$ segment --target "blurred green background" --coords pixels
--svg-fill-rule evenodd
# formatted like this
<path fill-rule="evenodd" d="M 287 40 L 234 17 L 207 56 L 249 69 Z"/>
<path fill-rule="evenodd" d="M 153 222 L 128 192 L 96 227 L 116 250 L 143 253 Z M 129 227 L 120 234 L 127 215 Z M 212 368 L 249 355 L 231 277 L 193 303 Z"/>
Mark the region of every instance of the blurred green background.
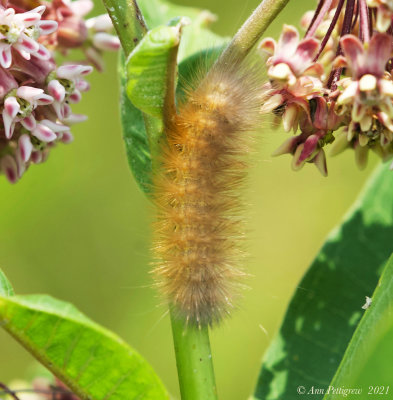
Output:
<path fill-rule="evenodd" d="M 172 393 L 178 397 L 176 370 L 169 321 L 165 304 L 152 287 L 152 278 L 149 273 L 152 206 L 138 189 L 128 168 L 120 131 L 118 88 L 116 73 L 116 56 L 111 54 L 106 57 L 106 73 L 91 75 L 92 88 L 76 110 L 89 115 L 89 121 L 72 128 L 76 139 L 73 145 L 56 147 L 44 165 L 33 167 L 15 187 L 1 179 L 0 264 L 19 293 L 47 293 L 72 302 L 93 319 L 118 333 L 143 354 L 154 367 Z M 249 256 L 246 267 L 249 274 L 247 289 L 236 313 L 211 334 L 219 396 L 226 400 L 246 399 L 252 392 L 264 352 L 279 326 L 290 298 L 299 280 L 327 234 L 340 219 L 353 201 L 376 162 L 373 157 L 366 171 L 358 171 L 351 151 L 329 161 L 329 178 L 322 178 L 314 166 L 308 164 L 300 173 L 290 170 L 290 156 L 272 159 L 270 154 L 288 136 L 280 131 L 270 131 L 267 123 L 259 141 L 247 197 L 249 207 L 247 212 L 249 236 L 248 244 Z M 259 0 L 176 0 L 180 4 L 208 8 L 220 17 L 213 29 L 220 34 L 232 35 L 257 4 Z M 12 339 L 0 331 L 0 382 L 24 377 L 34 360 Z M 314 6 L 314 0 L 293 0 L 267 33 L 277 37 L 283 23 L 296 24 L 303 13 Z M 101 4 L 97 1 L 96 14 L 103 11 Z"/>

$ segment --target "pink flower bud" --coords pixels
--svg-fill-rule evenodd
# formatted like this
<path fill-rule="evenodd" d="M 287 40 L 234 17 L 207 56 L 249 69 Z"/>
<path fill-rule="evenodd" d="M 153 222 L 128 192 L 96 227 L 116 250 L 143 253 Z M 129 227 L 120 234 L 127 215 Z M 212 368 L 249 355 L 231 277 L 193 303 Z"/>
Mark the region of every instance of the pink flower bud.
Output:
<path fill-rule="evenodd" d="M 57 137 L 55 133 L 49 128 L 43 124 L 37 124 L 36 128 L 33 130 L 32 135 L 36 137 L 40 140 L 47 143 L 50 142 L 54 141 Z"/>
<path fill-rule="evenodd" d="M 96 34 L 95 34 L 93 38 L 93 43 L 95 47 L 101 50 L 113 51 L 117 51 L 120 47 L 120 41 L 118 37 L 109 34 L 104 32 L 100 32 Z"/>
<path fill-rule="evenodd" d="M 7 155 L 3 156 L 0 161 L 0 168 L 2 172 L 3 172 L 10 183 L 16 183 L 18 179 L 18 169 L 17 164 L 15 160 L 11 155 L 7 154 Z"/>
<path fill-rule="evenodd" d="M 29 135 L 25 134 L 19 138 L 18 143 L 20 151 L 21 156 L 23 161 L 27 162 L 30 158 L 33 148 Z"/>
<path fill-rule="evenodd" d="M 12 75 L 8 72 L 2 68 L 0 68 L 0 100 L 2 100 L 6 94 L 10 92 L 13 89 L 17 88 L 18 84 Z"/>
<path fill-rule="evenodd" d="M 88 35 L 88 31 L 84 21 L 80 17 L 76 16 L 72 16 L 67 18 L 60 22 L 57 32 L 57 39 L 59 44 L 67 48 L 75 48 L 81 46 L 86 40 Z"/>

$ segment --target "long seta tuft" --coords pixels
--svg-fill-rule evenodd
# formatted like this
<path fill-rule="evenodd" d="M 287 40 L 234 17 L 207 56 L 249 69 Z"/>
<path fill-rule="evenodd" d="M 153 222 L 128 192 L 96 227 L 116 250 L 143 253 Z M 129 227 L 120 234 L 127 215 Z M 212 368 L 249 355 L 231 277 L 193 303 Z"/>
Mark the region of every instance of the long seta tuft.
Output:
<path fill-rule="evenodd" d="M 165 126 L 166 139 L 160 171 L 154 176 L 154 196 L 158 211 L 155 233 L 154 251 L 157 262 L 154 270 L 158 284 L 176 312 L 192 324 L 202 325 L 218 323 L 234 306 L 235 300 L 238 296 L 243 273 L 241 266 L 243 256 L 242 245 L 244 226 L 242 215 L 242 188 L 245 182 L 247 167 L 247 157 L 254 132 L 260 129 L 260 112 L 263 96 L 261 71 L 255 67 L 250 67 L 246 62 L 234 63 L 224 68 L 213 66 L 196 87 L 187 91 L 177 113 Z"/>

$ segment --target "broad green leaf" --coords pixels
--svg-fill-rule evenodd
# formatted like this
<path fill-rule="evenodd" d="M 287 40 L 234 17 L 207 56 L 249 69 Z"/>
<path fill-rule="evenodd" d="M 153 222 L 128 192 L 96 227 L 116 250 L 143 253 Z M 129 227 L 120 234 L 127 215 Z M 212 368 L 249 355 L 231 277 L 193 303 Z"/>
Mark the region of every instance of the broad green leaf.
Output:
<path fill-rule="evenodd" d="M 149 28 L 151 29 L 164 24 L 177 17 L 188 17 L 191 23 L 183 28 L 178 57 L 179 64 L 190 56 L 194 56 L 201 52 L 198 66 L 196 67 L 200 68 L 205 59 L 206 53 L 210 49 L 221 47 L 229 41 L 229 38 L 220 36 L 212 32 L 209 27 L 216 19 L 215 15 L 206 10 L 202 10 L 192 7 L 186 7 L 173 4 L 165 0 L 139 0 L 138 3 Z"/>
<path fill-rule="evenodd" d="M 14 291 L 12 286 L 3 272 L 1 268 L 0 269 L 0 296 L 8 297 L 14 295 Z"/>
<path fill-rule="evenodd" d="M 134 106 L 129 99 L 126 92 L 126 79 L 124 55 L 121 51 L 119 59 L 120 94 L 120 105 L 123 134 L 129 165 L 140 188 L 145 192 L 149 192 L 151 187 L 151 170 L 152 172 L 150 149 L 146 132 L 145 123 L 143 113 Z"/>
<path fill-rule="evenodd" d="M 370 394 L 386 395 L 387 386 L 392 384 L 392 377 L 391 364 L 393 357 L 393 284 L 393 256 L 391 256 L 384 270 L 381 278 L 372 297 L 372 302 L 359 323 L 346 351 L 342 361 L 325 395 L 324 400 L 334 400 L 344 398 L 336 388 L 348 388 L 362 391 L 353 394 L 353 398 L 369 398 L 370 385 L 373 389 Z M 380 388 L 374 393 L 374 386 Z M 378 373 L 374 374 L 376 369 Z"/>
<path fill-rule="evenodd" d="M 254 398 L 265 400 L 285 400 L 300 399 L 296 389 L 301 385 L 308 389 L 315 386 L 326 388 L 332 380 L 351 338 L 364 311 L 362 307 L 366 296 L 370 296 L 376 285 L 383 266 L 393 250 L 393 174 L 385 165 L 378 168 L 360 197 L 341 225 L 334 230 L 330 235 L 299 285 L 291 301 L 283 323 L 277 336 L 273 341 L 265 355 Z M 322 399 L 324 394 L 313 394 L 313 399 Z"/>
<path fill-rule="evenodd" d="M 214 46 L 221 47 L 227 40 L 209 31 L 208 26 L 214 19 L 211 13 L 193 8 L 174 5 L 164 0 L 140 0 L 138 2 L 148 27 L 158 31 L 149 32 L 150 47 L 146 46 L 148 38 L 143 39 L 145 46 L 138 45 L 138 53 L 135 49 L 128 64 L 129 70 L 129 84 L 128 88 L 132 102 L 125 96 L 124 86 L 127 81 L 124 72 L 124 66 L 120 64 L 121 74 L 121 108 L 122 122 L 126 148 L 129 164 L 140 187 L 148 193 L 151 187 L 152 160 L 156 160 L 155 154 L 159 151 L 161 138 L 163 130 L 163 117 L 162 108 L 167 94 L 173 93 L 173 89 L 168 87 L 168 81 L 171 86 L 173 81 L 166 79 L 172 76 L 174 82 L 176 66 L 174 62 L 165 65 L 165 53 L 167 57 L 175 47 L 166 48 L 166 53 L 152 52 L 152 49 L 157 50 L 156 37 L 159 31 L 168 34 L 170 41 L 163 43 L 175 45 L 172 28 L 162 26 L 170 21 L 183 16 L 190 18 L 190 24 L 182 28 L 180 45 L 177 56 L 180 77 L 177 93 L 181 93 L 185 81 L 195 80 L 196 72 L 207 68 L 208 63 L 215 59 L 209 55 L 217 56 L 218 52 L 208 50 Z"/>
<path fill-rule="evenodd" d="M 178 56 L 178 60 L 179 64 L 187 58 L 201 52 L 201 56 L 205 55 L 205 52 L 216 47 L 221 47 L 228 42 L 229 39 L 220 36 L 210 31 L 209 26 L 215 21 L 216 17 L 208 11 L 195 8 L 176 5 L 164 0 L 139 0 L 138 2 L 148 26 L 150 29 L 166 23 L 172 19 L 178 17 L 188 17 L 191 23 L 183 28 L 182 36 Z M 203 62 L 203 57 L 197 67 L 201 67 L 200 63 Z"/>
<path fill-rule="evenodd" d="M 0 297 L 0 325 L 33 354 L 37 359 L 75 392 L 82 400 L 128 400 L 137 399 L 160 400 L 169 398 L 163 385 L 151 367 L 136 351 L 131 348 L 117 336 L 90 320 L 69 303 L 62 302 L 45 295 Z"/>
<path fill-rule="evenodd" d="M 176 17 L 185 16 L 194 19 L 203 11 L 197 8 L 178 5 L 174 4 L 169 1 L 165 0 L 139 0 L 138 4 L 142 12 L 144 18 L 150 30 L 151 29 L 161 25 L 166 24 L 170 20 Z"/>
<path fill-rule="evenodd" d="M 168 99 L 168 97 L 174 96 L 174 90 L 176 69 L 176 59 L 180 36 L 182 21 L 175 26 L 160 26 L 149 31 L 143 38 L 131 54 L 127 60 L 127 94 L 132 103 L 143 112 L 161 120 L 164 118 L 164 104 L 169 100 L 174 106 L 174 99 Z"/>

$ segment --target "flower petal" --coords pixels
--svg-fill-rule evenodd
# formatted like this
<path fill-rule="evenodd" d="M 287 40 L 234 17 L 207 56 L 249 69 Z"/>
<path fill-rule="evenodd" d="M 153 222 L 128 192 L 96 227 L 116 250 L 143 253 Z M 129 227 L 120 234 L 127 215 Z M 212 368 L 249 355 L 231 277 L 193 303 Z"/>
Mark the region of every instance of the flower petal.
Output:
<path fill-rule="evenodd" d="M 295 53 L 297 46 L 299 42 L 299 34 L 297 30 L 294 26 L 284 25 L 283 30 L 278 42 L 277 47 L 277 53 L 290 57 Z"/>
<path fill-rule="evenodd" d="M 85 115 L 81 114 L 72 114 L 62 120 L 62 121 L 68 125 L 72 125 L 74 124 L 83 122 L 87 120 L 89 118 Z"/>
<path fill-rule="evenodd" d="M 96 32 L 103 32 L 110 31 L 113 27 L 112 21 L 111 20 L 108 14 L 103 14 L 96 17 L 91 18 L 86 21 L 86 25 L 88 29 L 92 29 Z"/>
<path fill-rule="evenodd" d="M 275 40 L 271 38 L 266 38 L 262 40 L 258 48 L 262 53 L 266 53 L 261 55 L 266 56 L 266 54 L 269 56 L 273 56 L 277 45 Z"/>
<path fill-rule="evenodd" d="M 45 90 L 37 88 L 30 86 L 20 86 L 17 90 L 16 95 L 17 93 L 17 96 L 22 98 L 26 100 L 30 103 L 34 103 L 34 102 L 39 96 L 43 95 L 44 91 Z"/>
<path fill-rule="evenodd" d="M 337 104 L 338 106 L 352 102 L 355 97 L 356 97 L 359 85 L 357 81 L 353 82 L 351 82 L 349 86 L 344 90 L 337 100 Z"/>
<path fill-rule="evenodd" d="M 64 86 L 57 80 L 51 80 L 48 85 L 48 93 L 58 102 L 62 102 L 65 98 L 66 92 Z"/>
<path fill-rule="evenodd" d="M 330 153 L 329 151 L 330 156 L 335 156 L 339 154 L 348 148 L 349 148 L 349 143 L 347 139 L 347 133 L 344 131 L 338 133 L 334 141 L 330 147 Z"/>
<path fill-rule="evenodd" d="M 36 121 L 33 115 L 31 115 L 21 120 L 20 122 L 24 128 L 28 130 L 28 131 L 32 131 L 35 129 L 36 125 Z"/>
<path fill-rule="evenodd" d="M 96 34 L 95 34 L 93 38 L 93 43 L 95 47 L 101 50 L 108 51 L 117 51 L 120 47 L 120 42 L 119 38 L 113 35 L 104 32 L 100 32 Z"/>
<path fill-rule="evenodd" d="M 279 94 L 276 94 L 267 99 L 267 100 L 263 105 L 261 108 L 261 113 L 269 113 L 271 112 L 283 103 L 284 99 L 283 95 Z"/>
<path fill-rule="evenodd" d="M 69 6 L 73 13 L 80 16 L 83 16 L 87 14 L 92 10 L 94 5 L 92 1 L 90 0 L 77 0 L 75 1 L 69 2 Z"/>
<path fill-rule="evenodd" d="M 365 115 L 367 110 L 367 106 L 363 105 L 356 101 L 353 105 L 353 106 L 351 114 L 352 120 L 355 122 L 360 122 Z"/>
<path fill-rule="evenodd" d="M 303 39 L 299 44 L 297 48 L 295 53 L 291 59 L 291 65 L 295 71 L 299 74 L 307 68 L 308 68 L 317 54 L 319 50 L 320 44 L 318 40 L 314 38 L 310 38 L 306 39 Z"/>
<path fill-rule="evenodd" d="M 39 59 L 42 60 L 50 60 L 51 56 L 51 54 L 47 48 L 41 44 L 39 44 L 39 48 L 33 55 Z"/>
<path fill-rule="evenodd" d="M 316 156 L 314 160 L 314 163 L 315 165 L 322 175 L 322 176 L 327 177 L 328 175 L 328 173 L 326 159 L 325 153 L 323 149 L 321 149 Z"/>
<path fill-rule="evenodd" d="M 36 41 L 25 34 L 22 34 L 19 38 L 18 42 L 15 46 L 19 51 L 19 49 L 28 53 L 33 53 L 38 51 L 39 49 L 39 45 Z"/>
<path fill-rule="evenodd" d="M 18 143 L 19 147 L 21 156 L 23 161 L 27 162 L 30 158 L 33 148 L 30 138 L 30 136 L 26 134 L 24 134 L 19 138 Z"/>
<path fill-rule="evenodd" d="M 275 150 L 272 154 L 273 157 L 278 156 L 280 155 L 293 153 L 296 147 L 301 140 L 299 136 L 295 136 L 288 139 L 280 145 L 280 147 Z"/>
<path fill-rule="evenodd" d="M 294 104 L 289 104 L 291 105 L 287 106 L 285 111 L 283 115 L 283 126 L 285 131 L 288 132 L 295 127 L 298 115 L 298 109 L 296 105 Z"/>
<path fill-rule="evenodd" d="M 38 124 L 32 133 L 32 134 L 40 140 L 44 142 L 51 142 L 57 138 L 56 134 L 49 128 L 42 124 Z"/>
<path fill-rule="evenodd" d="M 369 43 L 369 47 L 367 53 L 367 58 L 366 56 L 365 61 L 367 68 L 367 72 L 376 76 L 377 77 L 382 77 L 384 73 L 386 64 L 392 55 L 392 43 L 391 36 L 381 33 L 375 33 L 372 37 Z"/>
<path fill-rule="evenodd" d="M 2 43 L 1 45 L 0 43 L 0 64 L 3 68 L 8 69 L 11 65 L 12 61 L 11 46 L 7 44 Z"/>
<path fill-rule="evenodd" d="M 26 28 L 36 24 L 41 18 L 41 14 L 32 10 L 29 11 L 24 13 L 17 13 L 13 18 L 15 22 L 19 23 L 23 23 L 23 24 Z"/>
<path fill-rule="evenodd" d="M 301 144 L 297 147 L 292 160 L 291 166 L 294 171 L 298 171 L 299 170 L 304 166 L 305 162 L 299 163 L 298 161 L 301 154 L 303 150 L 304 146 L 303 142 L 302 144 Z"/>
<path fill-rule="evenodd" d="M 56 21 L 48 20 L 42 20 L 37 23 L 37 27 L 39 28 L 40 34 L 41 35 L 48 35 L 56 31 L 58 27 L 58 23 Z"/>
<path fill-rule="evenodd" d="M 62 136 L 61 141 L 66 144 L 68 144 L 72 142 L 73 142 L 74 138 L 71 132 L 67 131 L 69 132 L 64 132 Z"/>
<path fill-rule="evenodd" d="M 305 140 L 303 149 L 300 155 L 299 156 L 297 163 L 301 163 L 310 159 L 314 154 L 318 146 L 319 136 L 315 134 L 310 136 Z"/>
<path fill-rule="evenodd" d="M 14 119 L 19 111 L 20 111 L 20 105 L 16 98 L 14 96 L 10 96 L 5 99 L 4 105 L 4 109 L 11 118 Z"/>
<path fill-rule="evenodd" d="M 62 66 L 57 69 L 57 75 L 59 78 L 72 80 L 91 73 L 93 69 L 91 66 L 70 64 L 71 65 L 66 65 Z"/>
<path fill-rule="evenodd" d="M 69 127 L 52 121 L 46 119 L 39 122 L 44 125 L 56 133 L 62 133 L 68 131 L 69 131 L 70 128 Z"/>
<path fill-rule="evenodd" d="M 10 183 L 16 183 L 18 179 L 18 171 L 17 164 L 15 160 L 11 155 L 7 154 L 1 158 L 0 163 L 0 167 L 2 171 L 3 172 Z"/>
<path fill-rule="evenodd" d="M 80 102 L 82 98 L 82 97 L 81 93 L 77 90 L 75 90 L 69 97 L 69 102 L 75 104 Z"/>
<path fill-rule="evenodd" d="M 360 77 L 362 74 L 361 68 L 363 67 L 364 50 L 363 45 L 357 37 L 353 35 L 345 35 L 340 41 L 342 49 L 347 59 L 348 64 L 352 71 L 355 77 Z"/>

